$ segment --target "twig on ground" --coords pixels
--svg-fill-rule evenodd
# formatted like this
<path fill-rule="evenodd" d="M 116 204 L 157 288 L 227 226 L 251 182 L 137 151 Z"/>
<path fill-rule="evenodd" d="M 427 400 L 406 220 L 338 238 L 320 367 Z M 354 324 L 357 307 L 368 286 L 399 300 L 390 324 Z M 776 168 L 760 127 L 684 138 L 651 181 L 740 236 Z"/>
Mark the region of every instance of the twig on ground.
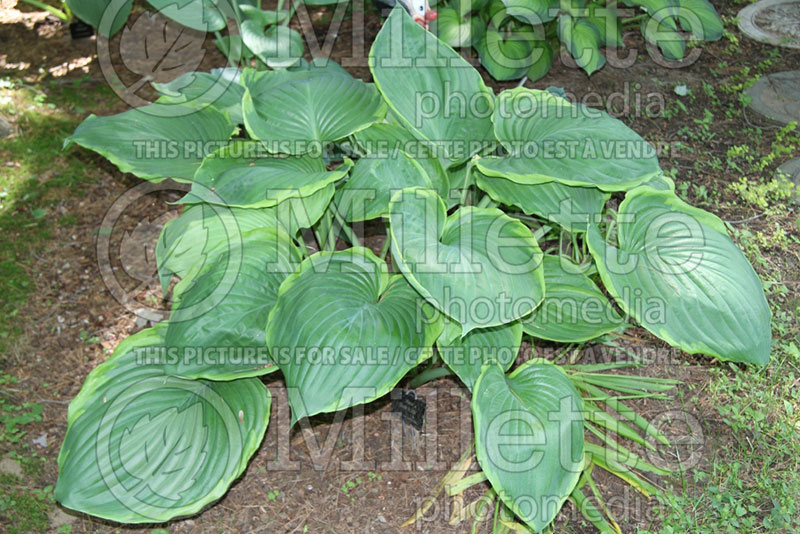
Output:
<path fill-rule="evenodd" d="M 732 221 L 728 220 L 723 220 L 723 222 L 730 224 L 738 224 L 751 221 L 765 216 L 767 214 L 765 213 L 760 213 L 762 214 L 754 215 L 754 216 L 739 220 Z"/>

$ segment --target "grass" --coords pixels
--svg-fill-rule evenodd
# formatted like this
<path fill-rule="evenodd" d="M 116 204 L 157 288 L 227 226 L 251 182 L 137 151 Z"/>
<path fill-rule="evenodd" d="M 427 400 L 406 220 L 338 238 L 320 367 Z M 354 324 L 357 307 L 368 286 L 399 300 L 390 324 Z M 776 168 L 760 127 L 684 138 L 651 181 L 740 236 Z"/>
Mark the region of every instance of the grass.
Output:
<path fill-rule="evenodd" d="M 35 482 L 43 473 L 42 465 L 45 460 L 32 452 L 29 444 L 22 441 L 27 433 L 26 426 L 32 423 L 41 421 L 42 405 L 35 403 L 15 403 L 9 390 L 13 391 L 16 380 L 8 375 L 0 373 L 0 450 L 12 449 L 7 459 L 19 465 L 20 473 L 0 473 L 0 521 L 7 525 L 9 534 L 20 534 L 44 532 L 48 525 L 47 515 L 53 504 L 52 486 L 40 490 L 35 488 Z"/>
<path fill-rule="evenodd" d="M 724 439 L 713 445 L 709 468 L 686 473 L 682 484 L 672 488 L 673 493 L 660 496 L 661 526 L 659 533 L 668 534 L 682 532 L 709 534 L 750 532 L 790 533 L 800 531 L 800 480 L 797 475 L 800 465 L 800 393 L 795 385 L 798 378 L 798 346 L 792 341 L 781 345 L 771 366 L 762 372 L 738 369 L 712 369 L 712 379 L 708 393 L 726 427 Z"/>
<path fill-rule="evenodd" d="M 694 119 L 680 131 L 696 148 L 691 169 L 681 172 L 684 181 L 678 184 L 679 194 L 696 205 L 711 204 L 724 212 L 742 214 L 728 228 L 760 275 L 773 313 L 773 341 L 772 360 L 764 370 L 725 363 L 710 367 L 710 382 L 694 387 L 692 402 L 702 401 L 716 409 L 722 427 L 708 448 L 712 455 L 703 466 L 682 474 L 668 493 L 658 497 L 659 534 L 692 532 L 701 534 L 738 533 L 787 533 L 800 531 L 800 410 L 800 332 L 796 317 L 800 311 L 798 259 L 800 220 L 791 199 L 797 193 L 787 181 L 774 177 L 774 169 L 782 162 L 800 155 L 800 136 L 797 126 L 754 128 L 745 119 L 741 92 L 763 74 L 774 70 L 781 51 L 774 49 L 764 61 L 742 66 L 720 83 L 691 88 L 693 96 L 683 102 L 668 104 L 669 118 L 685 115 Z M 742 53 L 732 41 L 717 65 L 718 73 L 736 63 L 732 56 Z M 734 177 L 734 182 L 727 186 L 716 181 L 696 183 L 703 174 Z M 714 140 L 716 150 L 699 150 L 704 140 Z M 679 165 L 679 161 L 665 161 L 664 166 Z M 746 144 L 735 144 L 734 139 L 747 139 Z M 725 154 L 713 154 L 727 147 Z"/>
<path fill-rule="evenodd" d="M 47 491 L 41 490 L 32 490 L 24 485 L 20 478 L 12 475 L 0 475 L 0 487 L 4 488 L 0 494 L 0 516 L 6 526 L 8 534 L 28 534 L 38 532 L 45 532 L 49 524 L 48 513 L 53 508 L 54 498 L 50 487 Z"/>
<path fill-rule="evenodd" d="M 75 102 L 97 102 L 108 97 L 111 91 L 103 86 L 57 85 L 47 87 L 47 93 L 41 88 L 27 85 L 8 79 L 0 80 L 0 113 L 12 119 L 19 133 L 0 141 L 0 270 L 3 274 L 0 282 L 0 353 L 10 337 L 20 332 L 15 318 L 26 302 L 32 287 L 30 272 L 32 253 L 50 240 L 54 226 L 66 227 L 74 225 L 78 219 L 75 214 L 58 214 L 54 209 L 62 198 L 71 195 L 80 195 L 82 187 L 94 180 L 91 170 L 87 172 L 86 157 L 75 152 L 61 152 L 63 139 L 71 133 L 79 122 L 82 110 Z"/>
<path fill-rule="evenodd" d="M 87 169 L 85 154 L 61 151 L 62 139 L 71 133 L 80 120 L 75 102 L 104 100 L 110 92 L 106 88 L 90 89 L 79 86 L 48 86 L 47 91 L 6 79 L 0 81 L 0 112 L 14 123 L 18 133 L 0 141 L 0 278 L 0 452 L 21 466 L 22 474 L 0 473 L 0 520 L 9 534 L 27 534 L 47 531 L 49 524 L 48 513 L 53 509 L 54 501 L 51 485 L 42 487 L 43 465 L 55 459 L 39 457 L 31 448 L 27 426 L 41 421 L 43 406 L 37 403 L 17 401 L 21 394 L 14 377 L 2 372 L 12 367 L 7 348 L 19 334 L 23 320 L 19 315 L 34 288 L 31 270 L 34 254 L 51 242 L 54 228 L 75 226 L 78 219 L 74 213 L 59 214 L 57 208 L 63 198 L 81 195 L 83 188 L 94 180 L 92 171 Z"/>

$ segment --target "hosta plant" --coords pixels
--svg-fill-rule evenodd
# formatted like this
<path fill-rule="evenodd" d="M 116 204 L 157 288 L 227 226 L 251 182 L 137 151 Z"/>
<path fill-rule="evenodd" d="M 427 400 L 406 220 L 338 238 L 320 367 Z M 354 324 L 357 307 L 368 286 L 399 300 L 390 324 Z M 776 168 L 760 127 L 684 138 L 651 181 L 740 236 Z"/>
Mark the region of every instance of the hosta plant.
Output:
<path fill-rule="evenodd" d="M 622 446 L 622 437 L 649 449 L 667 440 L 619 398 L 662 397 L 673 381 L 607 374 L 619 365 L 559 365 L 541 358 L 517 363 L 522 340 L 578 346 L 592 340 L 608 343 L 633 322 L 677 348 L 726 360 L 765 365 L 770 353 L 770 312 L 758 278 L 717 217 L 680 201 L 650 145 L 620 121 L 549 92 L 518 88 L 495 95 L 459 55 L 396 7 L 371 48 L 370 63 L 374 85 L 357 80 L 336 65 L 313 63 L 300 71 L 238 71 L 213 105 L 160 114 L 178 104 L 168 95 L 146 109 L 86 119 L 65 143 L 97 151 L 126 172 L 154 182 L 170 178 L 188 184 L 180 216 L 166 224 L 155 248 L 163 291 L 173 293 L 170 318 L 123 341 L 90 375 L 69 409 L 67 431 L 60 455 L 56 497 L 65 507 L 123 523 L 155 523 L 195 513 L 222 496 L 256 451 L 269 423 L 270 395 L 260 377 L 280 372 L 287 388 L 293 421 L 377 400 L 408 377 L 418 384 L 448 368 L 470 391 L 479 474 L 450 480 L 461 489 L 488 478 L 499 527 L 540 531 L 549 525 L 567 498 L 591 509 L 592 467 L 606 468 L 646 493 L 656 490 L 631 469 L 665 473 Z M 614 522 L 592 515 L 599 528 L 615 530 Z M 362 241 L 369 232 L 378 234 L 371 250 Z M 624 419 L 611 418 L 606 405 Z"/>
<path fill-rule="evenodd" d="M 261 9 L 261 0 L 186 0 L 179 2 L 164 0 L 147 0 L 148 6 L 170 20 L 180 24 L 177 39 L 184 30 L 215 34 L 215 45 L 234 64 L 247 64 L 252 63 L 260 68 L 283 68 L 303 62 L 304 45 L 301 33 L 289 27 L 298 3 L 316 6 L 339 3 L 345 0 L 306 0 L 295 2 L 279 0 L 275 10 Z M 135 45 L 130 41 L 126 42 L 126 27 L 133 5 L 133 0 L 64 0 L 67 14 L 62 15 L 64 19 L 73 14 L 96 29 L 101 36 L 108 38 L 122 31 L 122 47 Z M 25 0 L 52 12 L 53 8 L 37 0 Z M 221 35 L 230 26 L 235 26 L 237 31 Z M 131 34 L 131 40 L 141 40 L 141 34 Z M 134 29 L 138 22 L 133 22 Z"/>
<path fill-rule="evenodd" d="M 482 65 L 496 80 L 512 80 L 527 77 L 533 80 L 543 77 L 549 70 L 554 59 L 562 50 L 573 59 L 576 65 L 591 74 L 605 65 L 606 57 L 601 50 L 623 48 L 622 31 L 625 27 L 638 27 L 647 43 L 657 47 L 666 60 L 679 61 L 686 56 L 687 42 L 719 40 L 723 32 L 723 24 L 709 0 L 623 0 L 621 5 L 617 1 L 563 0 L 448 0 L 437 6 L 439 17 L 434 23 L 438 36 L 452 47 L 474 48 Z"/>

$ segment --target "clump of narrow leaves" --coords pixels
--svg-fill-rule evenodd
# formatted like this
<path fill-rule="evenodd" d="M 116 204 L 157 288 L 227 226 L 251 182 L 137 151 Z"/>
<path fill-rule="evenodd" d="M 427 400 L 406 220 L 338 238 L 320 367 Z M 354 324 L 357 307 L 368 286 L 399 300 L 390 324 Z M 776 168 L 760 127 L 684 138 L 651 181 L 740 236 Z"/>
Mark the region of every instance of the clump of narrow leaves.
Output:
<path fill-rule="evenodd" d="M 549 525 L 567 498 L 585 507 L 596 488 L 590 473 L 595 464 L 649 493 L 653 488 L 629 469 L 664 473 L 623 448 L 611 433 L 650 447 L 667 439 L 623 403 L 623 398 L 661 397 L 673 382 L 604 374 L 610 367 L 559 366 L 537 358 L 512 369 L 523 339 L 575 344 L 619 333 L 633 321 L 677 348 L 726 360 L 765 365 L 770 353 L 770 312 L 758 278 L 717 217 L 680 201 L 660 169 L 654 149 L 620 121 L 549 92 L 519 88 L 495 95 L 458 54 L 396 8 L 373 44 L 369 61 L 375 85 L 356 80 L 333 62 L 280 71 L 224 71 L 186 76 L 181 94 L 168 93 L 155 104 L 108 117 L 89 117 L 67 141 L 103 154 L 122 170 L 154 182 L 168 178 L 191 185 L 180 216 L 166 224 L 157 245 L 159 275 L 165 294 L 176 277 L 170 319 L 127 339 L 89 377 L 69 409 L 67 432 L 60 455 L 56 499 L 69 508 L 118 522 L 151 523 L 195 513 L 224 494 L 258 447 L 269 423 L 270 395 L 259 377 L 279 371 L 288 387 L 292 421 L 373 401 L 437 358 L 452 370 L 472 393 L 476 458 L 483 472 L 461 487 L 487 478 L 498 501 L 495 523 L 539 531 Z M 384 249 L 378 254 L 360 244 L 364 220 L 386 227 Z M 197 96 L 216 78 L 214 106 Z M 606 205 L 612 194 L 624 198 L 615 211 Z M 614 423 L 604 405 L 629 422 Z M 598 527 L 613 530 L 613 524 L 596 518 Z"/>
<path fill-rule="evenodd" d="M 714 7 L 706 0 L 625 0 L 621 3 L 580 0 L 450 0 L 437 6 L 439 15 L 434 30 L 443 41 L 452 47 L 474 48 L 483 66 L 496 80 L 513 80 L 526 76 L 534 81 L 546 75 L 562 48 L 575 61 L 576 65 L 591 74 L 607 64 L 602 49 L 623 47 L 622 32 L 624 27 L 638 26 L 647 43 L 658 48 L 666 60 L 679 61 L 686 56 L 687 36 L 696 41 L 716 41 L 723 35 L 723 25 Z"/>

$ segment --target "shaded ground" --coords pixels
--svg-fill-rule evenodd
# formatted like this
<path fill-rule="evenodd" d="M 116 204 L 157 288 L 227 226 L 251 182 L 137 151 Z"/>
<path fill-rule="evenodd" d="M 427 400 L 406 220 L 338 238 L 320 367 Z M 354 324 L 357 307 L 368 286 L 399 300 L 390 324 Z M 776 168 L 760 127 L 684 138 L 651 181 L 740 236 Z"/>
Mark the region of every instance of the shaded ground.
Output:
<path fill-rule="evenodd" d="M 596 478 L 624 532 L 669 532 L 664 525 L 686 530 L 693 514 L 699 525 L 714 520 L 735 532 L 792 532 L 766 526 L 765 516 L 791 511 L 790 502 L 773 504 L 791 493 L 770 493 L 767 471 L 792 473 L 797 461 L 779 437 L 759 435 L 766 421 L 791 441 L 800 403 L 786 375 L 800 376 L 790 348 L 798 334 L 796 319 L 799 278 L 797 213 L 770 181 L 771 171 L 784 160 L 800 155 L 796 137 L 775 138 L 780 129 L 743 111 L 737 95 L 756 75 L 794 68 L 800 63 L 800 51 L 780 50 L 732 34 L 703 48 L 698 61 L 682 69 L 665 69 L 652 61 L 636 31 L 626 35 L 626 45 L 640 56 L 628 69 L 607 67 L 589 78 L 581 71 L 557 63 L 547 77 L 527 87 L 563 86 L 574 98 L 615 113 L 654 144 L 669 143 L 661 165 L 674 171 L 681 196 L 733 223 L 734 234 L 765 281 L 775 316 L 776 363 L 752 379 L 725 366 L 675 352 L 640 328 L 630 330 L 620 343 L 628 350 L 657 359 L 638 373 L 684 380 L 673 402 L 640 402 L 633 405 L 650 420 L 679 409 L 700 442 L 677 447 L 660 460 L 690 459 L 693 470 L 669 480 L 651 480 L 662 488 L 674 483 L 677 500 L 647 500 L 611 475 Z M 0 359 L 0 370 L 17 381 L 0 384 L 0 399 L 15 405 L 30 403 L 21 413 L 41 412 L 40 419 L 25 423 L 18 441 L 3 435 L 0 454 L 20 465 L 23 473 L 0 475 L 4 491 L 0 504 L 1 531 L 114 532 L 118 527 L 53 507 L 51 489 L 57 475 L 55 460 L 65 431 L 67 406 L 92 368 L 104 360 L 120 340 L 146 326 L 110 294 L 98 270 L 98 228 L 110 205 L 138 181 L 91 153 L 76 148 L 48 159 L 86 113 L 110 114 L 126 107 L 105 85 L 92 41 L 71 42 L 65 28 L 26 8 L 16 13 L 13 1 L 3 0 L 0 15 L 0 74 L 12 81 L 1 111 L 16 133 L 0 142 L 1 189 L 0 228 L 11 245 L 2 252 L 4 353 Z M 273 416 L 265 440 L 243 476 L 220 502 L 196 517 L 146 529 L 166 528 L 171 532 L 395 532 L 472 441 L 467 390 L 448 379 L 426 385 L 417 392 L 429 403 L 425 433 L 412 435 L 390 414 L 388 398 L 372 404 L 363 413 L 318 417 L 289 431 L 287 398 L 275 376 L 265 378 L 274 397 Z M 174 199 L 175 192 L 161 191 L 137 201 L 111 235 L 112 264 L 127 290 L 137 286 L 136 301 L 166 309 L 154 279 L 153 241 L 162 222 L 178 212 L 164 202 Z M 469 525 L 447 526 L 454 501 L 442 497 L 412 532 L 469 532 Z M 332 57 L 344 58 L 362 38 L 347 17 L 340 29 Z M 557 532 L 595 532 L 568 503 L 557 520 Z M 199 71 L 225 64 L 209 40 Z M 332 13 L 319 9 L 310 13 L 320 40 Z M 737 392 L 753 393 L 743 381 L 761 384 L 764 395 L 737 405 Z M 380 26 L 379 17 L 370 10 L 363 38 L 369 44 Z M 749 445 L 756 465 L 737 459 L 740 471 L 731 471 L 727 456 L 743 455 Z M 610 355 L 590 345 L 582 361 L 609 359 Z M 685 437 L 688 427 L 680 422 L 666 425 L 665 430 Z M 479 496 L 489 487 L 482 484 L 467 491 L 465 503 Z M 368 78 L 368 68 L 356 65 L 348 67 L 355 75 Z M 535 355 L 553 356 L 552 346 L 537 345 Z M 739 478 L 739 490 L 723 487 L 719 481 Z M 673 88 L 685 84 L 691 94 L 679 98 Z M 122 77 L 126 85 L 137 83 L 137 72 Z M 28 526 L 11 523 L 24 516 L 33 518 Z M 383 243 L 376 239 L 367 241 L 377 253 Z M 722 15 L 733 16 L 737 8 L 722 7 Z M 733 189 L 743 175 L 751 181 Z M 517 85 L 494 83 L 495 90 Z M 762 157 L 775 154 L 762 166 Z"/>

